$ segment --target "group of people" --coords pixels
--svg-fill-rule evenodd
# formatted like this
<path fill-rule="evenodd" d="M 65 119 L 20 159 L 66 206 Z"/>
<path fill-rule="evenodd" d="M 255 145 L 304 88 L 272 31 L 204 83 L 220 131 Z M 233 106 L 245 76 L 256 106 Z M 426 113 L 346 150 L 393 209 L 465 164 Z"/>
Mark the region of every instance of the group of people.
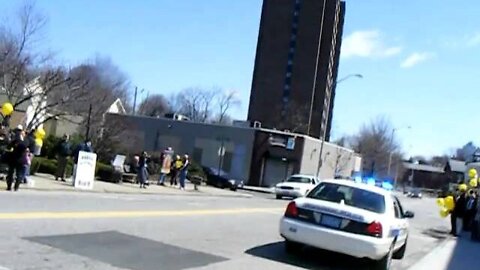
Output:
<path fill-rule="evenodd" d="M 172 148 L 168 147 L 162 154 L 160 161 L 161 166 L 159 178 L 157 184 L 164 186 L 167 177 L 170 177 L 170 186 L 177 186 L 179 183 L 179 188 L 184 191 L 185 188 L 185 183 L 188 173 L 188 169 L 190 165 L 189 157 L 186 153 L 182 158 L 179 154 L 174 157 L 174 153 Z M 147 188 L 148 184 L 149 173 L 148 168 L 148 163 L 150 162 L 150 158 L 144 150 L 138 159 L 137 173 L 138 181 L 140 184 L 140 188 Z"/>
<path fill-rule="evenodd" d="M 74 168 L 73 169 L 73 175 L 75 175 L 76 168 L 80 151 L 89 152 L 93 152 L 92 144 L 90 139 L 86 139 L 83 143 L 79 144 L 74 150 L 71 144 L 69 135 L 65 134 L 62 139 L 55 147 L 54 151 L 57 157 L 57 170 L 55 176 L 55 181 L 62 180 L 60 181 L 66 182 L 65 178 L 66 176 L 66 168 L 70 157 L 73 157 Z"/>
<path fill-rule="evenodd" d="M 477 211 L 479 208 L 478 191 L 475 189 L 471 189 L 468 191 L 464 186 L 460 186 L 453 195 L 455 200 L 455 205 L 453 209 L 450 214 L 451 220 L 451 235 L 458 236 L 462 231 L 471 232 L 472 234 L 472 238 L 477 238 L 478 232 L 478 217 Z"/>

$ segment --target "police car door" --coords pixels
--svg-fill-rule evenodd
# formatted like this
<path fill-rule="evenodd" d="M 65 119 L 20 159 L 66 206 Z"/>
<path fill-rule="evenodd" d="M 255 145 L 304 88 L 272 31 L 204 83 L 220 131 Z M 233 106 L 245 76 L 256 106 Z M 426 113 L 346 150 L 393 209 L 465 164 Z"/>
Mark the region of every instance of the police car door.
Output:
<path fill-rule="evenodd" d="M 392 227 L 391 232 L 392 236 L 397 238 L 396 243 L 395 245 L 397 249 L 404 245 L 408 235 L 408 224 L 406 219 L 404 215 L 403 209 L 400 202 L 397 197 L 393 196 L 392 197 L 394 208 L 395 220 Z"/>

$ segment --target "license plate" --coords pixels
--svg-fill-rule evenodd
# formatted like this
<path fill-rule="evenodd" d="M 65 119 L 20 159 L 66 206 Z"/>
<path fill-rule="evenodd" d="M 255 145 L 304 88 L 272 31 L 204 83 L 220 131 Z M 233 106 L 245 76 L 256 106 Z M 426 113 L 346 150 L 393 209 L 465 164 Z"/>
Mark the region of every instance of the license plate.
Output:
<path fill-rule="evenodd" d="M 321 224 L 325 226 L 335 228 L 339 228 L 341 224 L 341 219 L 339 218 L 326 215 L 323 215 L 321 220 Z"/>

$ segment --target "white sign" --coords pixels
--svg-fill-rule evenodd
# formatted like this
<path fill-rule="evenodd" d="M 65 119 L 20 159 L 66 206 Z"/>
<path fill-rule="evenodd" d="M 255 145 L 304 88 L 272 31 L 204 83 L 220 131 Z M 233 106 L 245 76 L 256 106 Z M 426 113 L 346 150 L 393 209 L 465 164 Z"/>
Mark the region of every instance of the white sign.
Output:
<path fill-rule="evenodd" d="M 116 167 L 122 168 L 124 164 L 126 157 L 127 156 L 121 155 L 116 155 L 114 160 L 112 164 L 115 168 Z"/>
<path fill-rule="evenodd" d="M 217 152 L 218 154 L 218 156 L 225 156 L 226 148 L 225 150 L 225 146 L 224 148 L 223 146 L 219 148 Z"/>
<path fill-rule="evenodd" d="M 294 150 L 295 146 L 295 137 L 291 137 L 287 139 L 286 149 L 289 150 Z"/>
<path fill-rule="evenodd" d="M 95 176 L 95 171 L 97 155 L 94 153 L 92 153 L 81 151 L 80 150 L 79 154 L 77 166 L 75 171 L 75 175 L 74 179 L 75 179 L 74 187 L 81 189 L 93 189 L 93 185 Z"/>
<path fill-rule="evenodd" d="M 173 158 L 173 156 L 174 152 L 169 150 L 165 150 L 164 153 L 163 162 L 161 170 L 161 173 L 165 174 L 169 174 L 171 169 L 171 165 Z"/>

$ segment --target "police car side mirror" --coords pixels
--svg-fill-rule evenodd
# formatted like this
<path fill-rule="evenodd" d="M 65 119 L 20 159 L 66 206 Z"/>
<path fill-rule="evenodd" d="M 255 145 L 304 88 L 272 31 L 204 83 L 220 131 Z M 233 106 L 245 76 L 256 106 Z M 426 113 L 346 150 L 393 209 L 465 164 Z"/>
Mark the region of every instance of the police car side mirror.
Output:
<path fill-rule="evenodd" d="M 410 211 L 406 211 L 403 216 L 405 218 L 414 218 L 414 213 Z"/>

